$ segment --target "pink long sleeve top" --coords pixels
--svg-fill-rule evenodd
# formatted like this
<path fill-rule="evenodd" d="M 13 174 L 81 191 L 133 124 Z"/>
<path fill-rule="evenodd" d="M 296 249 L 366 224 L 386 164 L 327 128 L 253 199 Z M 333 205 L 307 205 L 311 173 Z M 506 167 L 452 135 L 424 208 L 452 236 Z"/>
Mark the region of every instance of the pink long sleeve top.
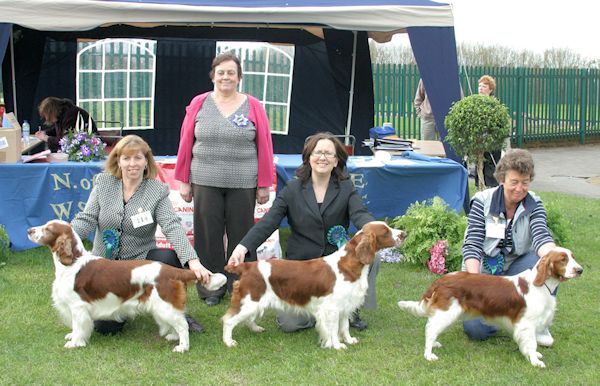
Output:
<path fill-rule="evenodd" d="M 258 162 L 258 166 L 257 187 L 271 187 L 273 180 L 273 149 L 271 136 L 268 119 L 264 108 L 258 99 L 250 95 L 247 95 L 249 106 L 249 114 L 248 119 L 253 122 L 256 128 L 256 142 Z M 175 178 L 179 181 L 189 184 L 192 156 L 192 150 L 195 140 L 195 119 L 206 98 L 212 92 L 208 92 L 195 96 L 186 108 L 186 114 L 181 127 L 180 135 L 180 139 L 175 170 Z"/>

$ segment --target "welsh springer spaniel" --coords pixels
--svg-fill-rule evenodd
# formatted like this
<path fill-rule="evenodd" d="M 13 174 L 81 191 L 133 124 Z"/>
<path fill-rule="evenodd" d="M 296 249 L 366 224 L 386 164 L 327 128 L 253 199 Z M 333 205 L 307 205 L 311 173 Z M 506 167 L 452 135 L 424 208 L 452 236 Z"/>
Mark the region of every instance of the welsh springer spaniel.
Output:
<path fill-rule="evenodd" d="M 132 318 L 141 313 L 151 313 L 159 327 L 159 334 L 169 340 L 179 340 L 173 352 L 185 352 L 189 350 L 189 332 L 184 313 L 186 298 L 186 283 L 198 280 L 192 271 L 176 268 L 162 263 L 145 260 L 115 261 L 92 255 L 84 249 L 82 241 L 66 221 L 52 220 L 44 225 L 28 229 L 28 236 L 31 241 L 49 247 L 52 252 L 56 274 L 52 290 L 53 305 L 58 311 L 62 320 L 72 331 L 65 336 L 65 348 L 85 347 L 92 333 L 94 320 L 115 320 L 119 321 Z M 221 274 L 213 274 L 207 288 L 216 289 L 223 285 L 227 279 Z"/>
<path fill-rule="evenodd" d="M 406 236 L 405 232 L 392 229 L 385 223 L 376 221 L 366 224 L 343 248 L 328 256 L 305 261 L 283 260 L 274 260 L 243 263 L 237 266 L 228 265 L 225 269 L 240 276 L 239 280 L 234 283 L 230 307 L 223 317 L 223 341 L 227 347 L 237 346 L 237 342 L 231 338 L 233 330 L 238 324 L 244 322 L 253 332 L 261 332 L 265 330 L 256 324 L 256 319 L 263 314 L 265 309 L 272 308 L 309 313 L 315 317 L 322 348 L 343 349 L 347 346 L 343 342 L 354 345 L 359 340 L 350 336 L 348 319 L 350 314 L 362 304 L 368 287 L 367 278 L 369 267 L 379 249 L 401 245 Z"/>
<path fill-rule="evenodd" d="M 478 318 L 482 317 L 488 321 L 511 332 L 522 354 L 536 367 L 545 367 L 541 353 L 537 352 L 537 345 L 551 346 L 554 339 L 546 332 L 553 319 L 556 308 L 556 300 L 553 294 L 560 282 L 579 277 L 584 270 L 575 260 L 571 252 L 567 249 L 557 247 L 540 259 L 534 268 L 513 276 L 496 276 L 463 272 L 451 273 L 436 280 L 423 296 L 420 302 L 414 301 L 401 301 L 397 303 L 400 308 L 417 316 L 427 317 L 424 357 L 431 362 L 439 358 L 431 351 L 435 347 L 442 347 L 436 338 L 453 323 L 462 317 Z"/>

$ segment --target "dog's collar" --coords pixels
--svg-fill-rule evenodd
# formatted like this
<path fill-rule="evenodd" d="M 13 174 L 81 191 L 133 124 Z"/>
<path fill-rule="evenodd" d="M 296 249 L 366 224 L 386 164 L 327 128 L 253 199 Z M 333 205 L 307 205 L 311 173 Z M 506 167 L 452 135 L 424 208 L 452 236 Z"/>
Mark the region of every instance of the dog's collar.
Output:
<path fill-rule="evenodd" d="M 544 284 L 544 285 L 552 296 L 556 296 L 559 284 L 555 284 L 557 285 L 553 288 L 555 289 L 551 289 L 545 281 Z"/>

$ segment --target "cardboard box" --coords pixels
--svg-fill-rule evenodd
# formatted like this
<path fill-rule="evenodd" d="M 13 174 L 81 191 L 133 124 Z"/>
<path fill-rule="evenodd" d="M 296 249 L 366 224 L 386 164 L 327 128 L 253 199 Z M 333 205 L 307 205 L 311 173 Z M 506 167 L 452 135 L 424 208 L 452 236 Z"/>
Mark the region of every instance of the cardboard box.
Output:
<path fill-rule="evenodd" d="M 22 146 L 21 135 L 21 128 L 12 128 L 10 129 L 0 128 L 0 163 L 18 163 L 21 159 Z"/>

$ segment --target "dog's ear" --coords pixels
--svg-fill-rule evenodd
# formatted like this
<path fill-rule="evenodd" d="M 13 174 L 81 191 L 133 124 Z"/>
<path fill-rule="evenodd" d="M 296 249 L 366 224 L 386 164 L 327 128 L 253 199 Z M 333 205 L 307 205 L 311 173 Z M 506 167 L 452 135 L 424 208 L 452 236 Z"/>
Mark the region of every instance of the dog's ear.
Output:
<path fill-rule="evenodd" d="M 543 285 L 551 273 L 551 254 L 554 252 L 550 252 L 543 256 L 540 260 L 537 265 L 537 274 L 533 282 L 533 286 L 539 286 Z"/>
<path fill-rule="evenodd" d="M 360 262 L 365 265 L 369 265 L 373 262 L 375 255 L 377 243 L 377 239 L 376 235 L 370 232 L 363 232 L 361 239 L 355 250 L 356 255 Z"/>
<path fill-rule="evenodd" d="M 56 253 L 61 263 L 66 266 L 72 265 L 74 260 L 73 251 L 72 238 L 65 234 L 63 234 L 56 238 L 53 248 L 52 246 L 52 251 Z"/>

